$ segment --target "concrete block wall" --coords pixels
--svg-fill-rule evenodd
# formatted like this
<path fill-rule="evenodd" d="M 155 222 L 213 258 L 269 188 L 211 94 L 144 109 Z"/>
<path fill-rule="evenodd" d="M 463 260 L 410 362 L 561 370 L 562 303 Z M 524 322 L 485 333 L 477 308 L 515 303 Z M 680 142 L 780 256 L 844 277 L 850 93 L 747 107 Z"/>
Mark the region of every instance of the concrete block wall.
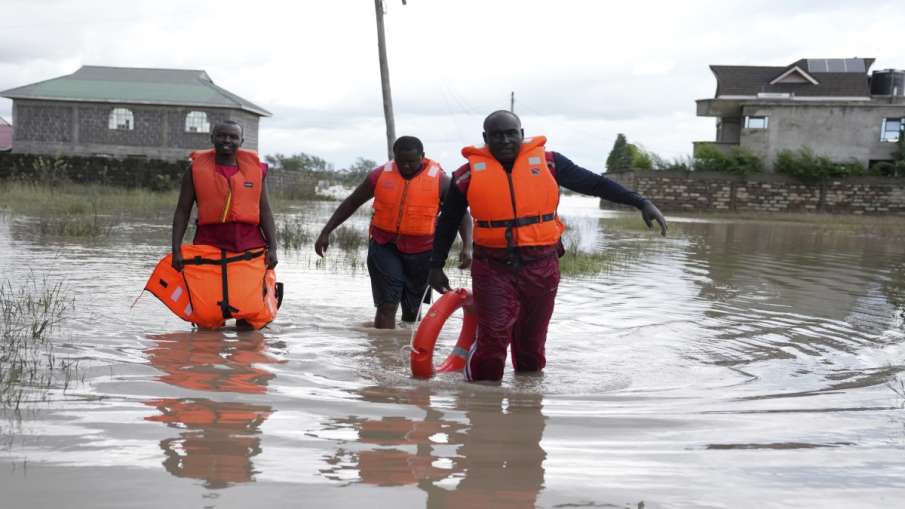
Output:
<path fill-rule="evenodd" d="M 820 184 L 811 184 L 780 175 L 767 174 L 745 177 L 703 172 L 657 171 L 636 170 L 622 173 L 605 174 L 611 179 L 651 200 L 664 212 L 688 211 L 697 212 L 737 211 L 742 212 L 819 212 L 865 214 L 905 214 L 905 178 L 855 177 L 830 181 Z M 600 208 L 624 208 L 601 199 Z"/>
<path fill-rule="evenodd" d="M 73 142 L 73 109 L 70 105 L 29 102 L 14 101 L 13 115 L 14 133 L 13 144 L 15 148 L 18 141 L 41 142 Z"/>

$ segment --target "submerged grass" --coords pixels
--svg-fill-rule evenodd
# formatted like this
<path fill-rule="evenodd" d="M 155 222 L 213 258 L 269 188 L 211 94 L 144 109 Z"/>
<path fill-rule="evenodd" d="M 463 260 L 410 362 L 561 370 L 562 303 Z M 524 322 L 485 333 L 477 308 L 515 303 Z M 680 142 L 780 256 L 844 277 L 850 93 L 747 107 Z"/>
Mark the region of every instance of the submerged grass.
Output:
<path fill-rule="evenodd" d="M 285 250 L 300 250 L 312 241 L 312 236 L 311 232 L 307 230 L 298 216 L 295 216 L 290 219 L 286 219 L 282 220 L 277 223 L 277 237 Z"/>
<path fill-rule="evenodd" d="M 57 356 L 54 350 L 50 335 L 74 308 L 74 299 L 62 283 L 50 283 L 46 280 L 40 281 L 30 276 L 21 286 L 14 287 L 9 280 L 0 283 L 0 409 L 11 409 L 17 412 L 22 402 L 45 398 L 49 390 L 55 388 L 67 389 L 69 385 L 77 376 L 77 361 Z"/>
<path fill-rule="evenodd" d="M 565 254 L 560 259 L 560 272 L 563 277 L 576 277 L 593 275 L 612 270 L 618 258 L 613 251 L 609 250 L 594 252 L 590 252 L 584 251 L 579 248 L 579 242 L 572 240 L 565 246 Z"/>
<path fill-rule="evenodd" d="M 368 240 L 368 233 L 352 227 L 342 226 L 332 232 L 331 237 L 331 243 L 343 251 L 357 251 L 367 244 Z"/>

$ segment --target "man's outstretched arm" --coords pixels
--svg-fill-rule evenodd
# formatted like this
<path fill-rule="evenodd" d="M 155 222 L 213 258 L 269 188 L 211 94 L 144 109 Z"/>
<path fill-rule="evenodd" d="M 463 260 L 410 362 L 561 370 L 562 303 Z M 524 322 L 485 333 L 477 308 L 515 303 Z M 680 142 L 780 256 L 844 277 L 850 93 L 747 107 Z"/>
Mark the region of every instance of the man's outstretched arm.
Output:
<path fill-rule="evenodd" d="M 660 225 L 661 235 L 665 236 L 668 228 L 666 219 L 653 203 L 633 191 L 627 189 L 616 182 L 579 166 L 561 154 L 553 152 L 556 176 L 558 183 L 563 187 L 582 194 L 599 197 L 617 203 L 636 207 L 641 211 L 643 220 L 648 227 L 652 229 L 654 220 Z"/>

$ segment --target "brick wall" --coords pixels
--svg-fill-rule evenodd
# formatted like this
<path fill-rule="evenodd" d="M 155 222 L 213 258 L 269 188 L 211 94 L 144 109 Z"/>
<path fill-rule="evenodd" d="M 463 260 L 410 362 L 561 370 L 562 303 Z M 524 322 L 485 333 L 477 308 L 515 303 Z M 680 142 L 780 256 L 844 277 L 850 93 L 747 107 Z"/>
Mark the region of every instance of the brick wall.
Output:
<path fill-rule="evenodd" d="M 700 212 L 723 211 L 772 212 L 820 212 L 867 214 L 905 214 L 905 178 L 854 177 L 829 181 L 822 184 L 810 184 L 780 175 L 767 174 L 747 177 L 739 177 L 717 173 L 668 171 L 635 171 L 607 174 L 607 177 L 653 201 L 663 211 L 681 211 Z M 616 204 L 601 200 L 601 208 L 621 208 Z"/>

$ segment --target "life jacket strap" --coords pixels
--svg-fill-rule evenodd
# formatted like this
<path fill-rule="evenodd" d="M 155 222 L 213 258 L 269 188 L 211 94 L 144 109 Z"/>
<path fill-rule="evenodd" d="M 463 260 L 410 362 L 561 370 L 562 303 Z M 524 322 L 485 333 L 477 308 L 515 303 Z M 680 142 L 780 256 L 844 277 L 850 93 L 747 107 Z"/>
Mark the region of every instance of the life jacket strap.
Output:
<path fill-rule="evenodd" d="M 184 265 L 223 265 L 238 261 L 247 261 L 264 255 L 265 250 L 261 250 L 256 252 L 252 251 L 246 251 L 238 255 L 231 257 L 224 257 L 217 259 L 202 258 L 201 256 L 196 256 L 192 258 L 184 260 Z"/>
<path fill-rule="evenodd" d="M 549 221 L 553 221 L 556 217 L 556 213 L 548 213 L 550 214 L 531 216 L 527 216 L 506 220 L 491 220 L 487 221 L 479 220 L 474 221 L 476 226 L 484 228 L 512 228 L 531 225 Z"/>

